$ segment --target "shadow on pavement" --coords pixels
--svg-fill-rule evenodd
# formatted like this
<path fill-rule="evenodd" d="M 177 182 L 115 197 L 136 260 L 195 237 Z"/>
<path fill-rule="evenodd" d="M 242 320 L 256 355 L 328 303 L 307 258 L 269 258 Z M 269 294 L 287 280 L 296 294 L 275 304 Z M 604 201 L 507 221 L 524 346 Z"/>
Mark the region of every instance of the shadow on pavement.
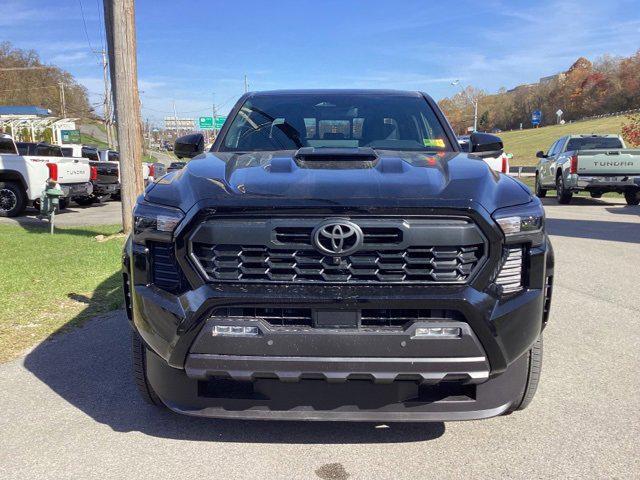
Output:
<path fill-rule="evenodd" d="M 615 208 L 608 207 L 604 209 L 609 213 L 620 215 L 631 215 L 640 218 L 640 206 L 628 206 L 621 207 Z"/>
<path fill-rule="evenodd" d="M 581 196 L 574 196 L 571 201 L 570 205 L 560 205 L 555 197 L 556 196 L 549 196 L 541 199 L 544 206 L 550 205 L 559 206 L 569 208 L 574 205 L 578 206 L 582 205 L 583 206 L 591 205 L 592 206 L 598 206 L 613 205 L 621 207 L 624 206 L 619 203 L 611 201 L 608 201 L 612 199 L 602 198 L 598 199 L 589 197 Z"/>
<path fill-rule="evenodd" d="M 444 434 L 445 428 L 443 423 L 390 424 L 384 428 L 368 423 L 336 423 L 271 422 L 218 420 L 182 416 L 148 406 L 139 397 L 132 379 L 130 344 L 130 328 L 124 312 L 116 311 L 96 318 L 83 327 L 62 335 L 55 333 L 29 353 L 24 360 L 25 367 L 60 396 L 93 419 L 120 432 L 138 431 L 157 437 L 197 441 L 308 444 L 391 443 L 424 441 L 437 438 Z M 120 291 L 114 292 L 113 283 L 120 273 L 116 273 L 97 288 L 82 315 L 86 317 L 95 308 L 94 302 L 107 302 L 110 296 L 121 295 Z"/>
<path fill-rule="evenodd" d="M 585 220 L 546 218 L 547 233 L 552 236 L 558 236 L 601 240 L 628 243 L 640 243 L 640 223 Z"/>

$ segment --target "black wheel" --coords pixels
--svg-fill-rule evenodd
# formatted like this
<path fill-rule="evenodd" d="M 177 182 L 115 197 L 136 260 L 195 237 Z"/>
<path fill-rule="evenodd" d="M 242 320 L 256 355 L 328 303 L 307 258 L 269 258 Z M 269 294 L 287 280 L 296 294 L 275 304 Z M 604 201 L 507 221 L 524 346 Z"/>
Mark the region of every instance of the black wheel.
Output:
<path fill-rule="evenodd" d="M 117 201 L 121 200 L 121 196 L 119 191 L 118 193 L 111 194 L 111 199 Z"/>
<path fill-rule="evenodd" d="M 0 217 L 14 217 L 20 215 L 26 207 L 27 199 L 26 194 L 21 185 L 15 182 L 0 182 Z"/>
<path fill-rule="evenodd" d="M 640 190 L 627 190 L 624 194 L 626 201 L 628 205 L 635 206 L 640 204 Z"/>
<path fill-rule="evenodd" d="M 60 198 L 59 201 L 58 210 L 64 210 L 68 208 L 69 204 L 69 200 L 66 198 Z"/>
<path fill-rule="evenodd" d="M 592 198 L 597 199 L 601 198 L 603 194 L 600 192 L 590 192 L 591 199 Z"/>
<path fill-rule="evenodd" d="M 542 333 L 529 352 L 529 362 L 527 380 L 522 400 L 515 410 L 524 410 L 532 401 L 537 390 L 541 374 L 543 353 L 543 344 Z"/>
<path fill-rule="evenodd" d="M 564 175 L 560 174 L 557 176 L 556 183 L 557 199 L 558 203 L 563 204 L 569 204 L 571 201 L 573 195 L 574 194 L 570 191 L 565 190 L 564 185 L 564 181 L 563 176 Z"/>
<path fill-rule="evenodd" d="M 535 195 L 540 198 L 542 198 L 546 197 L 547 191 L 547 190 L 542 188 L 540 182 L 539 175 L 540 174 L 536 173 L 535 180 Z"/>
<path fill-rule="evenodd" d="M 132 332 L 132 357 L 133 377 L 139 393 L 140 395 L 146 403 L 159 407 L 164 407 L 162 402 L 148 382 L 147 373 L 146 357 L 147 349 L 136 332 Z"/>
<path fill-rule="evenodd" d="M 94 197 L 90 196 L 86 196 L 88 197 L 78 197 L 74 198 L 74 200 L 78 205 L 83 206 L 89 206 L 96 202 L 95 201 Z"/>

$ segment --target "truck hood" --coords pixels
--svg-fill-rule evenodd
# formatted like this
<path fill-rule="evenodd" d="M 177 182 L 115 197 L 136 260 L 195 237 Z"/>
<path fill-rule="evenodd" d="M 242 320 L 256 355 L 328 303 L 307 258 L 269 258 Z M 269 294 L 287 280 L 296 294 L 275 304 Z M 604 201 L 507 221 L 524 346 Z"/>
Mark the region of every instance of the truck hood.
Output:
<path fill-rule="evenodd" d="M 463 206 L 470 203 L 481 204 L 489 213 L 500 207 L 528 203 L 532 196 L 525 186 L 510 177 L 496 173 L 477 157 L 454 152 L 434 154 L 378 150 L 376 160 L 336 159 L 311 160 L 295 158 L 295 151 L 236 153 L 211 153 L 192 159 L 183 170 L 168 174 L 146 191 L 147 201 L 178 207 L 186 211 L 199 201 L 208 200 L 220 206 L 253 206 L 258 207 L 295 206 L 327 206 L 372 207 Z"/>

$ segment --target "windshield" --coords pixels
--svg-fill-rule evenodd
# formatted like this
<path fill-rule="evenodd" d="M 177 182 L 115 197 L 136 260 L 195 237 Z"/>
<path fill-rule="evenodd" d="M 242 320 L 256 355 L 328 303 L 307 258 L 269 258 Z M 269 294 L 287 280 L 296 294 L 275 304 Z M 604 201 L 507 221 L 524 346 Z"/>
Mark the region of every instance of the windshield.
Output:
<path fill-rule="evenodd" d="M 452 149 L 441 125 L 428 103 L 423 97 L 377 94 L 291 94 L 263 95 L 250 98 L 245 102 L 233 120 L 221 146 L 221 151 L 260 151 L 295 150 L 302 147 L 333 148 L 370 147 L 376 149 L 416 151 L 444 151 Z"/>
<path fill-rule="evenodd" d="M 573 138 L 569 140 L 566 150 L 569 151 L 583 150 L 600 149 L 619 149 L 623 148 L 621 140 L 616 137 L 588 137 L 586 138 Z"/>

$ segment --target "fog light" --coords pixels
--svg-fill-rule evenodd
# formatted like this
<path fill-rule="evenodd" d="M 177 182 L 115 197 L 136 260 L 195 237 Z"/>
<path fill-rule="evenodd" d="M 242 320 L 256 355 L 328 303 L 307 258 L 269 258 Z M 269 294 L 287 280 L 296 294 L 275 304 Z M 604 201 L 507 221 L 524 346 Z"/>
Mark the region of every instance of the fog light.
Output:
<path fill-rule="evenodd" d="M 415 335 L 417 337 L 424 337 L 447 338 L 459 338 L 461 335 L 461 329 L 458 327 L 428 327 L 424 328 L 416 328 Z"/>
<path fill-rule="evenodd" d="M 213 327 L 212 335 L 216 336 L 220 335 L 241 336 L 241 335 L 248 336 L 255 336 L 259 335 L 259 331 L 258 327 L 254 326 L 241 326 L 217 325 Z"/>

